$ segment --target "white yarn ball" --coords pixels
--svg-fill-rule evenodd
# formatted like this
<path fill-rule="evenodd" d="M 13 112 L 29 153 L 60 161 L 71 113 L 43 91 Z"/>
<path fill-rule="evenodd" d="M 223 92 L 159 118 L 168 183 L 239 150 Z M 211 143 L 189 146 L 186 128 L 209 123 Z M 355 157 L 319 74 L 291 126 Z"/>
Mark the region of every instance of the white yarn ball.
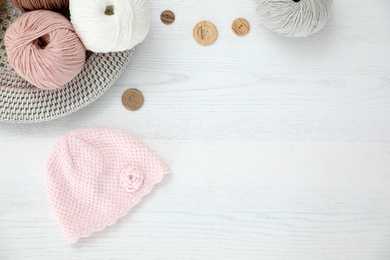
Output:
<path fill-rule="evenodd" d="M 328 20 L 333 0 L 255 0 L 257 7 L 257 11 L 263 24 L 271 30 L 284 36 L 293 37 L 306 37 L 313 33 L 315 33 L 322 29 Z"/>
<path fill-rule="evenodd" d="M 145 39 L 149 32 L 151 21 L 151 17 L 149 5 L 147 0 L 69 0 L 69 6 L 71 17 L 71 21 L 76 32 L 87 49 L 94 52 L 117 52 L 131 49 Z"/>

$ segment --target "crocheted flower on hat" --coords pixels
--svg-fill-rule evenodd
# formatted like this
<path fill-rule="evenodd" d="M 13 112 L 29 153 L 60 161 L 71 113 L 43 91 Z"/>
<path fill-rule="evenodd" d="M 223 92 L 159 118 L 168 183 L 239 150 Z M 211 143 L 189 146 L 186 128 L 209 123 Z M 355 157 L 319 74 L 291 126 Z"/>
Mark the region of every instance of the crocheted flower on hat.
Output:
<path fill-rule="evenodd" d="M 122 187 L 128 192 L 133 193 L 137 191 L 142 185 L 144 180 L 144 176 L 142 172 L 138 169 L 132 166 L 130 166 L 122 172 L 120 180 L 121 184 Z"/>

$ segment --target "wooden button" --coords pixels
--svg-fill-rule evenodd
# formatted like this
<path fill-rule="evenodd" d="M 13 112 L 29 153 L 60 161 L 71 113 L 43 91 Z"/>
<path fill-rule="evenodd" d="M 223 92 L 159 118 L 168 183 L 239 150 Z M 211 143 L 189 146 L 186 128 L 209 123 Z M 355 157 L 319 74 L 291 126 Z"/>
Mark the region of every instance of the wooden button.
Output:
<path fill-rule="evenodd" d="M 244 36 L 248 34 L 250 30 L 250 25 L 248 21 L 246 19 L 242 18 L 238 18 L 233 22 L 232 27 L 233 32 L 238 36 Z"/>
<path fill-rule="evenodd" d="M 202 21 L 195 25 L 193 32 L 193 36 L 196 42 L 200 44 L 205 46 L 210 45 L 214 43 L 218 37 L 218 31 L 215 25 L 212 23 L 208 21 Z"/>
<path fill-rule="evenodd" d="M 172 11 L 168 10 L 165 10 L 165 11 L 161 13 L 161 17 L 160 17 L 162 22 L 165 24 L 172 24 L 175 20 L 175 15 Z"/>
<path fill-rule="evenodd" d="M 143 105 L 144 101 L 144 97 L 142 93 L 138 90 L 133 88 L 126 91 L 124 93 L 122 97 L 122 102 L 125 107 L 129 110 L 133 110 L 131 111 L 138 110 Z"/>

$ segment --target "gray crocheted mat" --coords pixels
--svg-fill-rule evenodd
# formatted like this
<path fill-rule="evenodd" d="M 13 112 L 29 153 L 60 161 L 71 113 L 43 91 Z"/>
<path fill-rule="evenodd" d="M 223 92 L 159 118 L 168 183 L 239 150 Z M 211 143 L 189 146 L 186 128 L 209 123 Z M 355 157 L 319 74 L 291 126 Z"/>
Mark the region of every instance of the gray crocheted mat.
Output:
<path fill-rule="evenodd" d="M 7 122 L 32 123 L 53 120 L 72 113 L 88 105 L 102 95 L 105 91 L 111 87 L 124 69 L 132 56 L 133 50 L 123 52 L 103 54 L 97 54 L 88 52 L 85 67 L 77 77 L 63 88 L 58 90 L 48 91 L 41 90 L 36 88 L 19 76 L 16 73 L 8 63 L 3 40 L 5 32 L 9 25 L 19 17 L 22 13 L 9 2 L 5 0 L 1 6 L 0 17 L 0 121 Z"/>

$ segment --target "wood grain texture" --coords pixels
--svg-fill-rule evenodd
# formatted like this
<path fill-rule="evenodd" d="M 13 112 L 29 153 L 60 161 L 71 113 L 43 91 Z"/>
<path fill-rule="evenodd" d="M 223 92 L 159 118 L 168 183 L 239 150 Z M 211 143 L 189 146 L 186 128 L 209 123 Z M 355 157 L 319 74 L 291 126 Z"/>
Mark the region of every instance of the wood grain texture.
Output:
<path fill-rule="evenodd" d="M 358 260 L 390 260 L 390 20 L 388 0 L 366 1 L 343 0 L 335 2 L 329 23 L 321 32 L 306 39 L 288 39 L 270 32 L 259 24 L 252 2 L 239 0 L 222 1 L 190 0 L 184 2 L 151 0 L 153 22 L 150 36 L 137 50 L 132 61 L 119 81 L 100 99 L 81 111 L 60 120 L 34 125 L 0 124 L 0 259 L 87 259 L 91 260 L 122 259 L 183 259 Z M 158 152 L 171 166 L 172 172 L 161 185 L 127 216 L 121 219 L 118 224 L 73 246 L 67 245 L 50 208 L 44 187 L 45 165 L 49 151 L 60 137 L 75 129 L 101 126 L 122 128 L 132 133 Z M 192 28 L 201 20 L 211 20 L 219 29 L 219 40 L 207 48 L 197 45 L 192 36 Z M 122 93 L 131 86 L 141 90 L 145 97 L 144 107 L 136 112 L 126 111 L 121 102 Z M 251 23 L 251 33 L 244 37 L 236 37 L 231 30 L 231 23 L 238 17 L 245 17 Z M 176 13 L 176 22 L 168 26 L 161 23 L 160 13 L 168 9 Z"/>
<path fill-rule="evenodd" d="M 208 21 L 202 21 L 198 23 L 194 26 L 193 32 L 193 36 L 195 41 L 199 44 L 205 46 L 211 45 L 212 44 L 217 40 L 218 36 L 218 30 L 214 24 L 212 22 Z"/>
<path fill-rule="evenodd" d="M 160 18 L 163 23 L 169 25 L 167 24 L 172 24 L 174 22 L 175 18 L 175 14 L 170 10 L 166 10 L 162 12 Z"/>
<path fill-rule="evenodd" d="M 137 110 L 141 108 L 144 102 L 144 97 L 142 93 L 138 90 L 133 88 L 126 90 L 122 96 L 122 104 L 129 110 L 133 111 Z"/>
<path fill-rule="evenodd" d="M 237 35 L 238 36 L 244 36 L 248 34 L 250 30 L 250 25 L 248 21 L 244 18 L 238 18 L 234 20 L 232 24 L 232 29 L 233 33 Z"/>

